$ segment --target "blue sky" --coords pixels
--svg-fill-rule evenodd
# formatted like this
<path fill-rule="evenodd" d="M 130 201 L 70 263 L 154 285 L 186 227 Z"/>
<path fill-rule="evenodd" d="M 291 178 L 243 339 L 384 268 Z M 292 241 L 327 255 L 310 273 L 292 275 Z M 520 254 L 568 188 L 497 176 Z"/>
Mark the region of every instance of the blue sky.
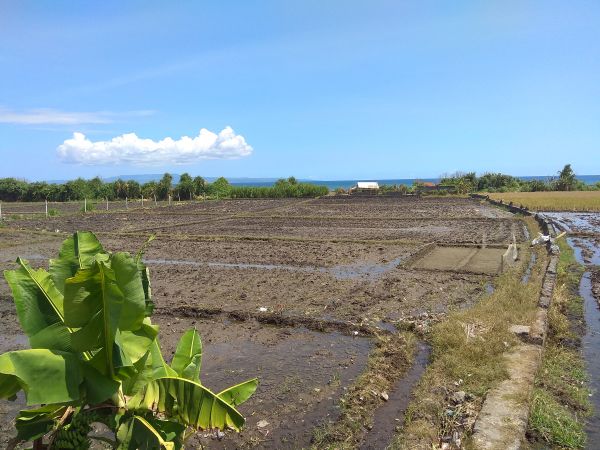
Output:
<path fill-rule="evenodd" d="M 579 174 L 600 174 L 600 2 L 594 1 L 336 1 L 132 1 L 124 2 L 0 1 L 0 176 L 47 179 L 187 171 L 205 176 L 258 177 L 294 176 L 321 179 L 433 177 L 453 171 L 501 171 L 517 175 L 553 174 L 569 161 Z"/>

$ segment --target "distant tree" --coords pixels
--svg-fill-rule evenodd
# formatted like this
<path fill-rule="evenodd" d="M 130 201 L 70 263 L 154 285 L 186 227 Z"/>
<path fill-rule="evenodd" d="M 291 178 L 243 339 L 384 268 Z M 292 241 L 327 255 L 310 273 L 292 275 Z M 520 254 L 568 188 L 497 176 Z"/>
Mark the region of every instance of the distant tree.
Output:
<path fill-rule="evenodd" d="M 543 180 L 533 179 L 534 180 L 524 181 L 521 184 L 520 190 L 524 192 L 536 192 L 547 191 L 551 189 L 551 186 L 547 182 Z"/>
<path fill-rule="evenodd" d="M 87 190 L 89 194 L 92 198 L 103 198 L 103 191 L 104 183 L 100 177 L 97 176 L 87 181 Z"/>
<path fill-rule="evenodd" d="M 200 195 L 205 193 L 206 189 L 206 182 L 204 178 L 200 176 L 196 176 L 193 180 L 194 187 L 194 191 L 196 195 Z"/>
<path fill-rule="evenodd" d="M 24 201 L 43 201 L 49 199 L 51 191 L 50 186 L 45 182 L 34 182 L 27 185 L 23 198 Z"/>
<path fill-rule="evenodd" d="M 154 198 L 154 197 L 157 193 L 158 184 L 154 181 L 150 181 L 145 183 L 141 186 L 142 195 L 143 194 L 145 198 Z"/>
<path fill-rule="evenodd" d="M 229 182 L 224 177 L 220 177 L 209 185 L 209 193 L 216 196 L 221 197 L 228 197 L 231 192 L 231 186 Z"/>
<path fill-rule="evenodd" d="M 192 177 L 187 173 L 183 173 L 180 177 L 179 183 L 176 187 L 177 194 L 183 199 L 191 199 L 195 193 L 195 186 Z"/>
<path fill-rule="evenodd" d="M 128 196 L 127 193 L 127 183 L 123 180 L 119 178 L 113 184 L 114 195 L 115 197 L 120 199 L 124 199 Z"/>
<path fill-rule="evenodd" d="M 156 194 L 159 199 L 164 200 L 168 198 L 172 191 L 172 184 L 173 178 L 171 174 L 165 173 L 159 182 L 157 188 Z"/>
<path fill-rule="evenodd" d="M 130 198 L 137 198 L 141 197 L 141 188 L 140 183 L 134 180 L 129 180 L 125 183 L 127 184 L 127 196 Z"/>
<path fill-rule="evenodd" d="M 570 164 L 566 164 L 562 170 L 558 172 L 558 178 L 555 182 L 555 189 L 561 191 L 567 191 L 576 190 L 577 182 L 575 174 Z"/>
<path fill-rule="evenodd" d="M 69 201 L 83 200 L 85 198 L 91 198 L 87 182 L 82 178 L 78 178 L 75 180 L 69 181 L 64 185 L 66 200 Z"/>
<path fill-rule="evenodd" d="M 27 187 L 27 182 L 13 178 L 2 178 L 0 181 L 0 200 L 5 201 L 17 201 L 22 200 L 26 191 Z"/>

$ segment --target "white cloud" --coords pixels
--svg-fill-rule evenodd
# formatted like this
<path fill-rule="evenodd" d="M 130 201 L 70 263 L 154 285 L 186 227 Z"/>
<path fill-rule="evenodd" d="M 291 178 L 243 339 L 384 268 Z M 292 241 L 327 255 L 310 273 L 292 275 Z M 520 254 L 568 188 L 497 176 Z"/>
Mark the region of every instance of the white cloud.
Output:
<path fill-rule="evenodd" d="M 231 127 L 225 127 L 220 133 L 216 134 L 203 128 L 196 137 L 184 136 L 177 140 L 168 137 L 158 141 L 140 138 L 134 133 L 123 134 L 108 141 L 91 141 L 82 133 L 75 132 L 72 139 L 67 139 L 57 149 L 57 153 L 62 162 L 86 165 L 109 165 L 120 164 L 143 165 L 174 164 L 185 164 L 207 159 L 233 159 L 248 156 L 254 151 L 251 146 L 247 144 L 244 137 L 236 134 Z"/>
<path fill-rule="evenodd" d="M 61 125 L 100 124 L 112 123 L 121 118 L 140 116 L 149 116 L 155 112 L 147 110 L 123 112 L 119 113 L 107 111 L 89 112 L 71 112 L 45 108 L 32 109 L 20 111 L 2 108 L 0 108 L 0 123 L 6 123 L 24 125 L 40 125 L 44 124 Z"/>

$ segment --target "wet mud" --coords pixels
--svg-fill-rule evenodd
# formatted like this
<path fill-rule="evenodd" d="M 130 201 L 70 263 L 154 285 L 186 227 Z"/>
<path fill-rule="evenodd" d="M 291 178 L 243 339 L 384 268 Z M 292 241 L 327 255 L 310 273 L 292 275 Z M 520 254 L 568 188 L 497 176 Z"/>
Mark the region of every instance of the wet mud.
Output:
<path fill-rule="evenodd" d="M 0 231 L 0 270 L 15 268 L 16 256 L 26 257 L 34 267 L 46 267 L 48 259 L 57 255 L 60 244 L 73 230 L 96 231 L 107 250 L 136 252 L 154 231 L 158 238 L 149 245 L 144 258 L 150 268 L 156 310 L 155 321 L 161 325 L 161 340 L 168 356 L 184 329 L 195 326 L 201 333 L 205 348 L 202 381 L 215 390 L 257 376 L 261 380 L 256 395 L 240 408 L 249 423 L 239 436 L 228 432 L 222 441 L 201 432 L 189 446 L 193 448 L 301 448 L 309 446 L 314 429 L 325 423 L 334 423 L 339 415 L 339 400 L 345 389 L 364 371 L 376 334 L 396 333 L 395 325 L 410 317 L 441 315 L 451 309 L 469 307 L 485 293 L 485 285 L 492 285 L 497 271 L 490 269 L 477 273 L 466 271 L 422 270 L 406 264 L 432 243 L 475 244 L 508 244 L 514 232 L 520 242 L 525 238 L 522 223 L 504 211 L 468 198 L 361 198 L 330 197 L 310 200 L 234 200 L 205 202 L 113 212 L 99 212 L 9 221 Z M 365 445 L 380 449 L 398 422 L 388 417 L 400 418 L 411 387 L 424 363 L 423 349 L 404 380 L 397 383 L 376 419 Z M 0 327 L 2 331 L 2 352 L 26 346 L 17 322 L 7 283 L 0 281 Z M 22 403 L 0 402 L 0 435 L 10 436 L 11 421 Z M 482 266 L 494 258 L 481 257 L 475 266 Z"/>

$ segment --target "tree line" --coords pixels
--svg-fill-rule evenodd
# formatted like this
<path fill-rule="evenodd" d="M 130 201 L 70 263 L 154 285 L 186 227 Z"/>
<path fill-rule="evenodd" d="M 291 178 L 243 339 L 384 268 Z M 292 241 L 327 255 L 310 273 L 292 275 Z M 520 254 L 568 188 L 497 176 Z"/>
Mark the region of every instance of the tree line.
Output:
<path fill-rule="evenodd" d="M 187 173 L 181 175 L 178 182 L 174 183 L 173 176 L 166 172 L 159 181 L 150 181 L 142 184 L 134 180 L 118 179 L 112 182 L 104 182 L 99 176 L 88 180 L 80 178 L 62 183 L 30 182 L 14 178 L 0 178 L 0 201 L 56 201 L 60 202 L 75 201 L 86 199 L 106 199 L 111 201 L 145 197 L 149 199 L 166 200 L 170 197 L 174 199 L 187 200 L 193 199 L 201 196 L 209 198 L 273 198 L 296 197 L 314 197 L 328 194 L 327 187 L 304 183 L 300 183 L 293 177 L 278 180 L 272 187 L 233 186 L 225 178 L 221 177 L 210 183 L 200 176 L 193 177 Z"/>
<path fill-rule="evenodd" d="M 578 179 L 570 164 L 566 164 L 562 170 L 558 171 L 557 176 L 546 179 L 538 179 L 526 180 L 500 173 L 487 173 L 477 178 L 476 172 L 462 173 L 457 173 L 441 177 L 440 185 L 454 186 L 457 192 L 462 194 L 475 191 L 484 192 L 512 192 L 517 191 L 526 192 L 549 191 L 573 191 L 600 190 L 600 182 L 593 185 L 589 185 Z"/>

